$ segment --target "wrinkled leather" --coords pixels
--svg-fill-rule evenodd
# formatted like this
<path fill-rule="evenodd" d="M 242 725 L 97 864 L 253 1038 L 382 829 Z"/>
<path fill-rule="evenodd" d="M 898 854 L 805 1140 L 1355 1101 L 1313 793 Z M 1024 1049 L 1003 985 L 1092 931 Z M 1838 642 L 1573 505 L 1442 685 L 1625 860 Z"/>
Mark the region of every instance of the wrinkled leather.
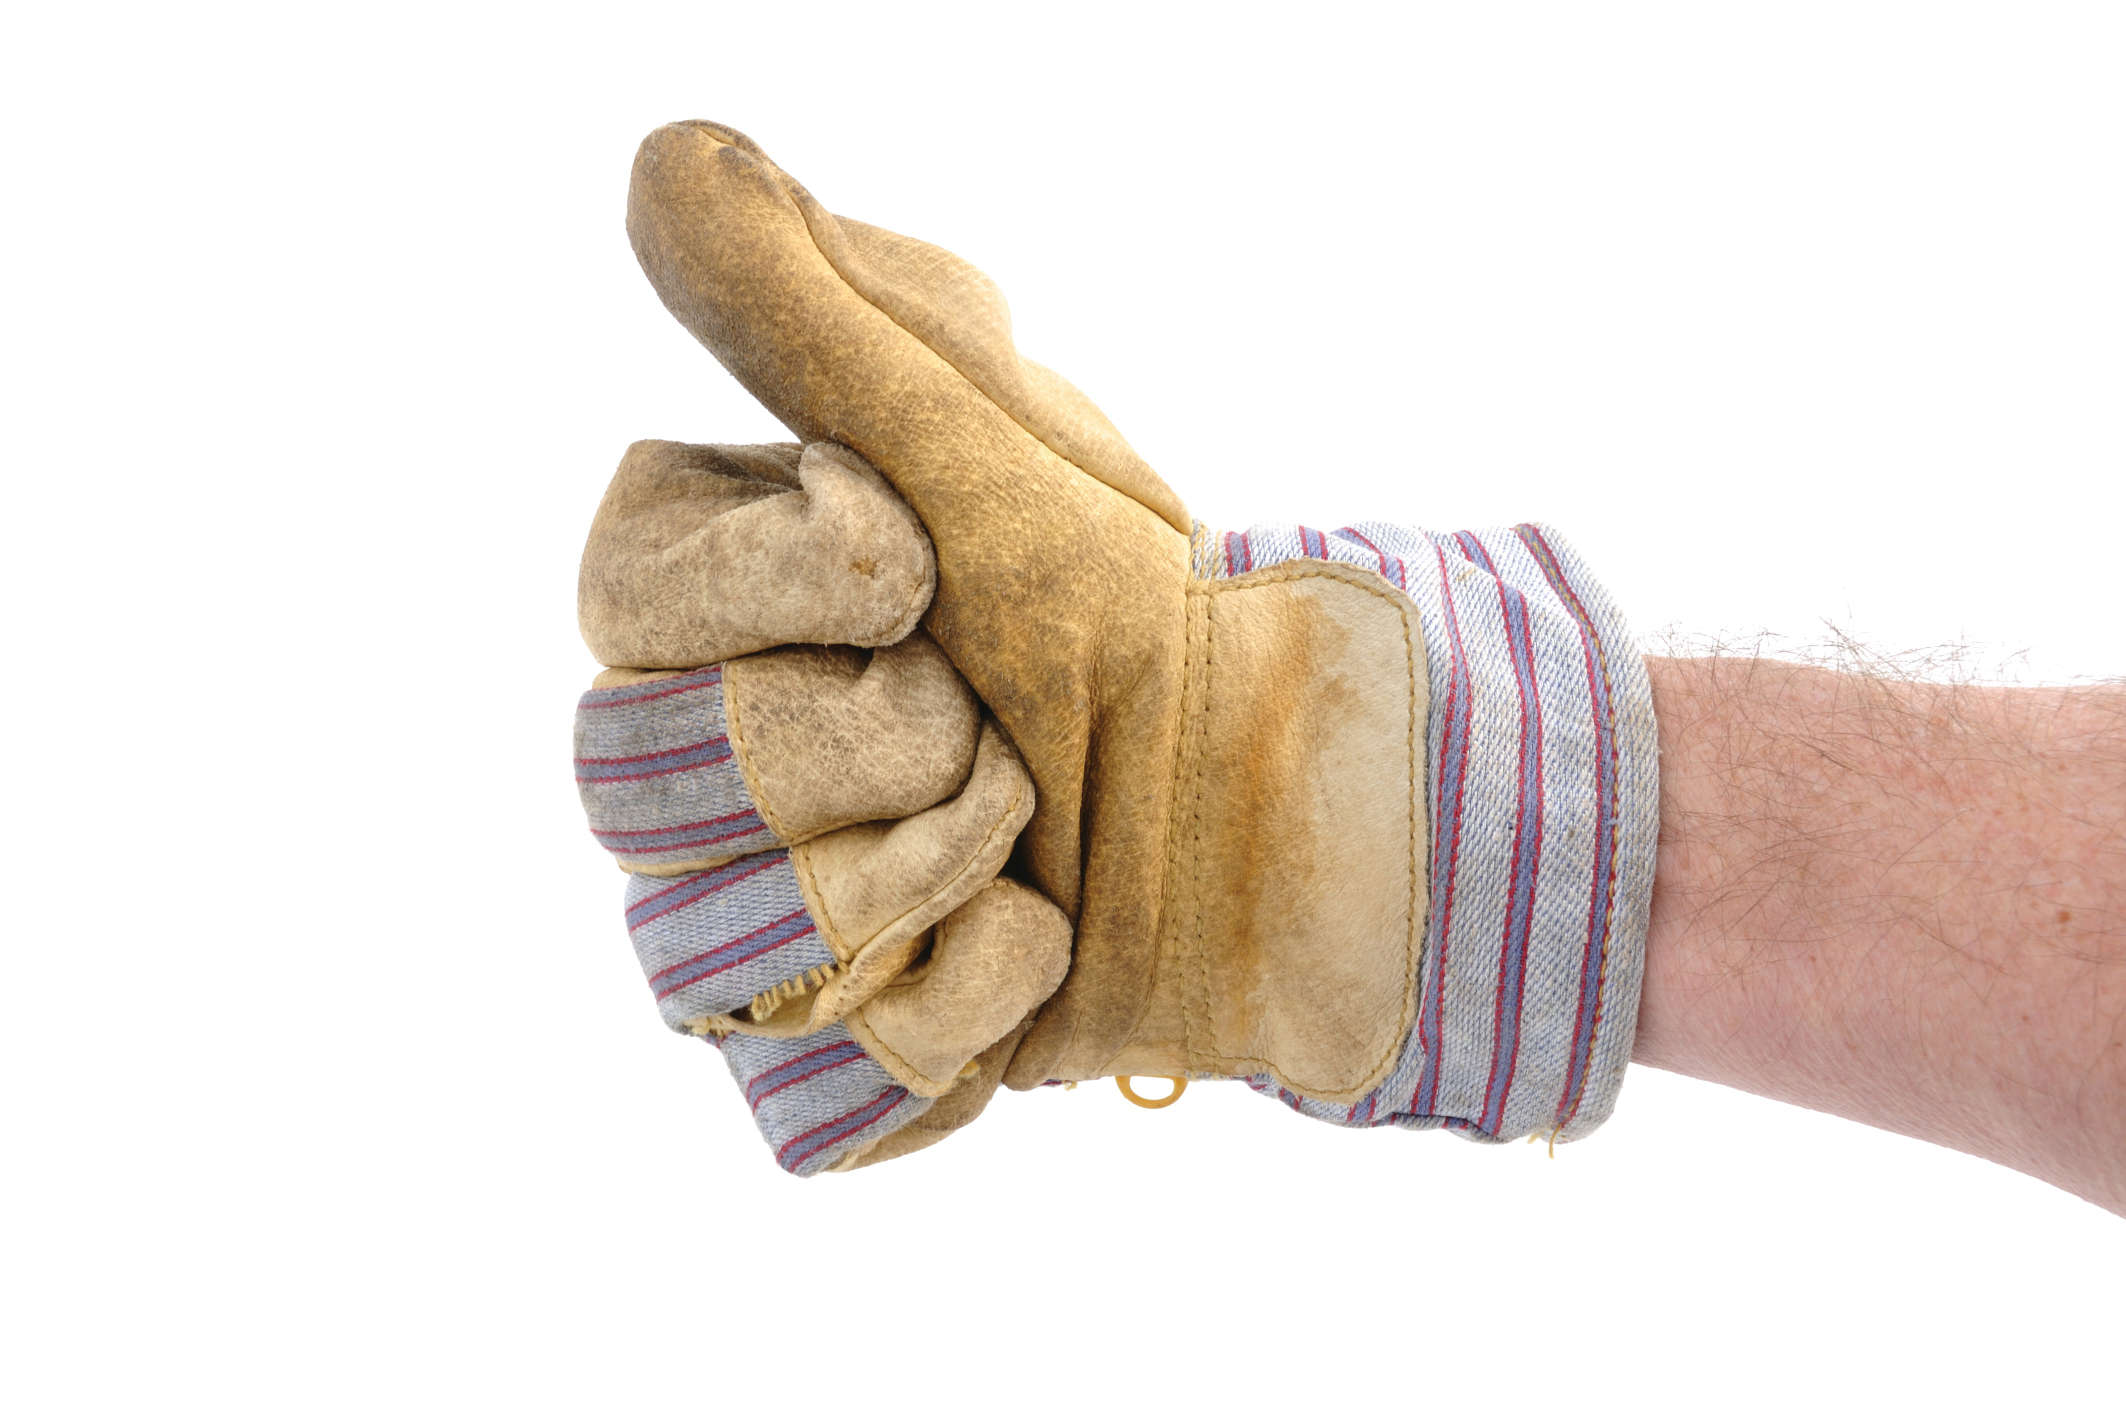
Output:
<path fill-rule="evenodd" d="M 909 1090 L 928 1097 L 950 1090 L 969 1061 L 1018 1027 L 1061 983 L 1069 963 L 1070 935 L 1067 922 L 1045 899 L 1008 879 L 999 879 L 982 888 L 936 926 L 928 955 L 890 981 L 849 1018 L 851 1031 Z"/>
<path fill-rule="evenodd" d="M 632 447 L 603 502 L 582 562 L 584 636 L 607 662 L 666 665 L 610 665 L 595 687 L 637 686 L 720 661 L 721 716 L 733 763 L 768 833 L 734 836 L 745 847 L 786 846 L 806 910 L 833 959 L 734 1009 L 690 1022 L 700 1033 L 806 1034 L 846 1019 L 853 1037 L 904 1087 L 927 1099 L 921 1144 L 949 1132 L 947 1117 L 977 1113 L 1003 1075 L 1001 1040 L 1053 991 L 1069 963 L 1070 927 L 1051 901 L 999 874 L 1034 805 L 1023 761 L 934 642 L 913 626 L 936 581 L 930 546 L 913 514 L 861 459 L 839 445 L 699 446 L 646 441 Z M 705 843 L 700 851 L 624 860 L 626 870 L 659 877 L 692 873 L 739 854 Z M 700 730 L 683 710 L 663 723 L 673 737 L 638 742 L 645 755 L 692 742 Z M 890 985 L 876 1031 L 865 1006 Z"/>
<path fill-rule="evenodd" d="M 1032 1021 L 1030 1017 L 983 1052 L 962 1070 L 962 1079 L 913 1122 L 854 1151 L 829 1170 L 849 1171 L 921 1150 L 945 1138 L 980 1115 L 1002 1082 L 1004 1072 Z"/>
<path fill-rule="evenodd" d="M 730 660 L 724 668 L 725 706 L 731 744 L 756 805 L 778 838 L 795 843 L 856 822 L 911 816 L 948 797 L 966 781 L 973 765 L 980 722 L 978 702 L 934 643 L 919 631 L 889 647 L 867 652 L 848 647 L 794 646 Z"/>
<path fill-rule="evenodd" d="M 630 446 L 594 517 L 579 576 L 579 623 L 596 659 L 612 668 L 693 668 L 788 643 L 890 644 L 912 631 L 934 588 L 933 557 L 917 521 L 868 466 L 838 446 L 706 446 L 646 440 Z"/>
<path fill-rule="evenodd" d="M 1424 659 L 1412 605 L 1378 576 L 1340 564 L 1301 560 L 1233 578 L 1193 583 L 1187 600 L 1189 655 L 1183 684 L 1167 889 L 1153 994 L 1127 1046 L 1104 1067 L 1123 1073 L 1264 1074 L 1286 1088 L 1331 1102 L 1354 1103 L 1383 1079 L 1414 1019 L 1423 915 L 1426 838 L 1421 751 L 1426 711 Z"/>
<path fill-rule="evenodd" d="M 794 846 L 791 851 L 801 889 L 820 933 L 843 967 L 800 1004 L 784 1007 L 757 1028 L 769 1033 L 810 1031 L 851 1013 L 912 963 L 926 943 L 929 929 L 997 877 L 1035 806 L 1031 782 L 1016 752 L 992 722 L 983 727 L 967 783 L 955 797 L 908 818 L 853 825 Z M 1068 950 L 1067 930 L 1058 945 L 1059 955 Z"/>
<path fill-rule="evenodd" d="M 979 704 L 933 642 L 919 631 L 888 647 L 867 651 L 851 647 L 792 645 L 731 660 L 723 665 L 724 713 L 730 742 L 748 792 L 777 844 L 794 844 L 855 823 L 897 819 L 924 811 L 960 790 L 972 767 L 980 721 Z M 759 838 L 749 836 L 664 858 L 622 860 L 623 870 L 654 876 L 672 876 L 707 868 L 762 846 Z M 632 686 L 678 676 L 677 671 L 609 668 L 594 679 L 593 688 Z M 653 736 L 640 742 L 645 754 L 673 743 Z"/>
<path fill-rule="evenodd" d="M 1424 795 L 1412 720 L 1422 721 L 1422 644 L 1413 615 L 1331 564 L 1293 568 L 1280 581 L 1312 579 L 1303 605 L 1233 597 L 1218 688 L 1186 697 L 1190 670 L 1218 644 L 1206 589 L 1189 578 L 1189 520 L 1180 503 L 1080 392 L 1015 352 L 1003 298 L 979 271 L 936 247 L 830 215 L 741 133 L 697 121 L 659 129 L 642 144 L 631 183 L 627 226 L 641 264 L 667 306 L 761 402 L 802 438 L 850 447 L 906 498 L 935 546 L 938 586 L 924 625 L 1009 735 L 1031 772 L 1039 802 L 1017 852 L 1024 873 L 1076 923 L 1069 973 L 1010 1054 L 1005 1081 L 1015 1087 L 1124 1070 L 1279 1074 L 1313 1097 L 1348 1098 L 1387 1071 L 1413 998 L 1422 911 L 1421 831 L 1409 824 Z M 1185 738 L 1212 710 L 1262 745 L 1231 783 L 1210 790 L 1180 784 Z M 1360 790 L 1351 820 L 1276 803 L 1316 789 L 1325 771 Z M 1353 855 L 1339 832 L 1385 821 L 1389 849 Z M 1352 703 L 1381 679 L 1397 684 L 1385 715 Z M 1323 731 L 1249 727 L 1281 716 L 1324 719 Z M 1319 904 L 1294 934 L 1287 895 Z M 1216 760 L 1200 740 L 1189 760 Z M 1402 615 L 1389 632 L 1382 606 Z"/>

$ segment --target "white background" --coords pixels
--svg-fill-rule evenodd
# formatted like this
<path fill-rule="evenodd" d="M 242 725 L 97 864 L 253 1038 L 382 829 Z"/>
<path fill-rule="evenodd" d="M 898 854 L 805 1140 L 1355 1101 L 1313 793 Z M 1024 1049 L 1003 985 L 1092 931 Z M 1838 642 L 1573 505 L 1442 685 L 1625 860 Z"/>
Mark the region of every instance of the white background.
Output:
<path fill-rule="evenodd" d="M 2115 566 L 2126 440 L 2126 23 L 2109 5 L 1116 6 L 38 7 L 10 19 L 4 65 L 8 789 L 0 1397 L 10 1405 L 784 1406 L 1491 1405 L 2116 1405 L 2126 1223 L 1979 1160 L 1642 1070 L 1608 1129 L 1568 1151 L 1328 1129 L 1216 1085 L 1146 1114 L 1101 1085 L 1015 1096 L 937 1150 L 857 1176 L 794 1181 L 774 1167 L 714 1054 L 662 1032 L 619 925 L 620 878 L 584 833 L 567 766 L 570 705 L 593 668 L 573 629 L 574 556 L 605 477 L 630 439 L 775 440 L 784 435 L 665 314 L 633 264 L 620 221 L 633 145 L 661 121 L 699 115 L 738 125 L 834 209 L 937 241 L 983 265 L 1013 298 L 1023 348 L 1088 388 L 1203 520 L 1401 518 L 1445 529 L 1539 516 L 1564 528 L 1644 631 L 1855 633 L 1888 648 L 1971 640 L 2033 681 L 2126 670 Z"/>

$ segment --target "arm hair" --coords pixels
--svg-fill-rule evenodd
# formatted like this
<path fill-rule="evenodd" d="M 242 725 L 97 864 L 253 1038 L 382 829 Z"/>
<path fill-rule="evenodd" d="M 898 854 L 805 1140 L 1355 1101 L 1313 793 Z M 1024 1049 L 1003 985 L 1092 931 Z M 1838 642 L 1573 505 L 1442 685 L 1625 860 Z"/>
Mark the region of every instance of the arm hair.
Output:
<path fill-rule="evenodd" d="M 1662 749 L 1661 833 L 1635 1059 L 1961 1149 L 2018 1168 L 2126 1215 L 2126 690 L 2116 686 L 2023 688 L 1930 682 L 1883 670 L 1840 671 L 1756 657 L 1649 658 Z"/>

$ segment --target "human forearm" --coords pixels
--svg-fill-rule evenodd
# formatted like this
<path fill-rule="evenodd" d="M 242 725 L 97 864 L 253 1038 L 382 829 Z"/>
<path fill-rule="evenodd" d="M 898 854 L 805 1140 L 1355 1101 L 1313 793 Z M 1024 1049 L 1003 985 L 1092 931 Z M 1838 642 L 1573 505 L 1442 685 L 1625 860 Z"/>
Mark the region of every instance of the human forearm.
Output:
<path fill-rule="evenodd" d="M 1661 836 L 1635 1059 L 1963 1149 L 2030 1172 L 2116 1210 L 2126 1211 L 2126 693 L 2113 689 L 2013 689 L 1904 682 L 1762 660 L 1649 658 L 1661 730 Z"/>

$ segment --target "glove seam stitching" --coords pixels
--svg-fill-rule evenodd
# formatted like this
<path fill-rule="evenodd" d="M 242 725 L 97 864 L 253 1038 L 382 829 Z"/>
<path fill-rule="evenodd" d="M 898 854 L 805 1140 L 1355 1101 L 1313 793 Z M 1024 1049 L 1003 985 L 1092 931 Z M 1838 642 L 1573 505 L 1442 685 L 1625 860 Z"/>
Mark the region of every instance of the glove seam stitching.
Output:
<path fill-rule="evenodd" d="M 862 1006 L 845 1018 L 854 1030 L 858 1023 L 877 1049 L 875 1056 L 884 1064 L 890 1059 L 889 1069 L 897 1065 L 925 1085 L 939 1088 L 937 1094 L 920 1096 L 940 1096 L 954 1086 L 959 1069 L 964 1068 L 966 1060 L 954 1068 L 954 1078 L 942 1080 L 934 1078 L 881 1037 L 875 1027 L 864 1017 Z M 983 893 L 1004 885 L 1007 880 L 999 877 L 984 885 L 936 924 L 937 935 L 934 942 L 934 950 L 943 948 L 947 928 L 962 909 Z M 896 1072 L 895 1077 L 908 1085 L 908 1080 Z"/>
<path fill-rule="evenodd" d="M 1413 982 L 1421 971 L 1423 914 L 1416 901 L 1421 871 L 1414 860 L 1419 828 L 1417 660 L 1410 627 L 1411 601 L 1371 573 L 1331 561 L 1306 560 L 1272 565 L 1235 577 L 1205 581 L 1191 591 L 1206 596 L 1305 579 L 1327 579 L 1353 586 L 1383 600 L 1396 610 L 1404 646 L 1408 719 L 1405 747 L 1409 805 L 1406 851 L 1409 879 L 1406 897 L 1408 928 L 1405 939 L 1405 975 L 1401 1017 L 1385 1058 L 1369 1067 L 1382 1070 L 1358 1096 L 1377 1088 L 1392 1068 L 1408 1036 L 1418 1001 Z M 1227 1055 L 1212 1047 L 1199 1056 L 1216 1063 L 1263 1066 L 1261 1071 L 1285 1087 L 1315 1097 L 1310 1086 L 1295 1086 L 1273 1061 L 1254 1055 Z M 1201 947 L 1203 919 L 1199 905 L 1195 908 L 1205 1007 L 1208 1015 L 1208 952 Z M 1210 614 L 1206 603 L 1206 687 L 1208 679 Z M 1196 781 L 1200 788 L 1200 756 Z"/>
<path fill-rule="evenodd" d="M 739 702 L 741 696 L 731 670 L 738 662 L 725 662 L 723 688 L 726 726 L 742 781 L 752 798 L 753 803 L 778 839 L 790 846 L 796 842 L 786 830 L 777 812 L 769 805 L 753 762 L 753 752 L 742 722 L 743 714 Z"/>
<path fill-rule="evenodd" d="M 1072 469 L 1146 510 L 1171 528 L 1176 528 L 1165 512 L 1131 494 L 1085 466 L 1003 404 L 951 358 L 877 302 L 851 279 L 820 239 L 806 202 L 796 199 L 786 187 L 779 186 L 779 193 L 796 209 L 810 245 L 837 280 L 852 295 L 933 356 L 1011 424 Z M 1141 457 L 1137 458 L 1156 484 L 1163 485 Z M 839 220 L 821 206 L 818 210 L 829 220 Z M 788 185 L 796 185 L 778 168 L 774 168 Z M 1026 361 L 1014 348 L 1014 359 Z"/>
<path fill-rule="evenodd" d="M 834 921 L 810 864 L 810 850 L 801 845 L 791 847 L 790 852 L 806 903 L 820 929 L 827 935 L 828 943 L 845 966 L 853 963 L 858 955 L 924 907 L 950 891 L 979 861 L 999 832 L 1011 822 L 1025 793 L 1025 781 L 1014 782 L 1012 795 L 990 828 L 973 851 L 973 857 L 942 883 L 879 927 L 860 946 L 850 947 L 839 923 Z"/>

